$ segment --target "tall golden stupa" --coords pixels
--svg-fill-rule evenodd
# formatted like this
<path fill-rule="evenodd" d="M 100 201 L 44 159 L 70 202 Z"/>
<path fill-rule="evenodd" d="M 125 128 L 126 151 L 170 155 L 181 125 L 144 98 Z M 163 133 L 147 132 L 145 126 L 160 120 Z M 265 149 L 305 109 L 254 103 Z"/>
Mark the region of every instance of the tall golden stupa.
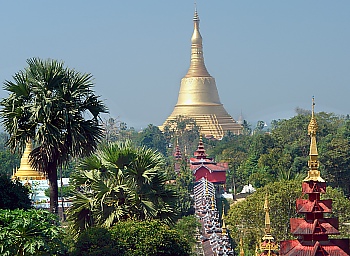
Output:
<path fill-rule="evenodd" d="M 14 170 L 13 179 L 26 180 L 45 180 L 46 178 L 43 174 L 32 168 L 29 161 L 29 154 L 31 153 L 32 149 L 32 143 L 33 142 L 29 141 L 26 143 L 26 147 L 22 156 L 20 164 L 20 168 L 18 170 Z"/>
<path fill-rule="evenodd" d="M 202 37 L 199 31 L 199 17 L 196 9 L 195 11 L 193 20 L 194 22 L 194 31 L 191 40 L 192 44 L 191 49 L 191 58 L 189 70 L 182 80 L 178 97 L 178 101 L 172 113 L 159 129 L 163 130 L 167 123 L 176 119 L 177 116 L 183 116 L 194 119 L 197 124 L 201 128 L 200 132 L 206 136 L 212 136 L 220 140 L 224 135 L 225 132 L 230 131 L 235 134 L 240 134 L 242 130 L 242 126 L 235 121 L 227 112 L 220 101 L 218 92 L 214 78 L 209 74 L 205 66 L 203 54 Z"/>

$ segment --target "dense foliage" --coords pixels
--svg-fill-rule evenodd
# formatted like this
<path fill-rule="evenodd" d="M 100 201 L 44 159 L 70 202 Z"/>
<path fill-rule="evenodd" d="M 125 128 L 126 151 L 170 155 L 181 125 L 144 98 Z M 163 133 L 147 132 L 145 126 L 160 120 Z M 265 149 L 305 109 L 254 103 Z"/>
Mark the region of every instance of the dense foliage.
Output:
<path fill-rule="evenodd" d="M 164 127 L 163 133 L 157 126 L 150 124 L 145 128 L 138 132 L 132 127 L 128 128 L 126 123 L 122 122 L 115 118 L 111 117 L 103 121 L 104 133 L 104 142 L 114 142 L 118 141 L 123 142 L 130 140 L 137 146 L 144 146 L 158 151 L 166 157 L 172 158 L 175 146 L 178 145 L 184 154 L 192 154 L 198 145 L 199 133 L 199 127 L 193 119 L 183 116 L 179 116 L 174 120 L 168 121 Z"/>
<path fill-rule="evenodd" d="M 196 238 L 196 234 L 199 233 L 200 229 L 201 229 L 201 225 L 198 219 L 193 215 L 188 215 L 190 216 L 185 216 L 178 220 L 174 228 L 184 237 L 185 237 L 192 247 L 193 248 L 194 248 L 197 242 Z"/>
<path fill-rule="evenodd" d="M 76 188 L 73 199 L 73 205 L 69 210 L 69 218 L 72 222 L 72 227 L 77 233 L 90 226 L 104 226 L 109 227 L 119 221 L 131 218 L 141 220 L 159 219 L 168 223 L 174 223 L 177 217 L 177 212 L 175 205 L 177 197 L 173 187 L 165 185 L 166 177 L 164 169 L 164 158 L 159 152 L 143 147 L 134 147 L 131 142 L 112 143 L 102 145 L 96 154 L 81 161 L 79 169 L 72 178 L 72 185 Z"/>
<path fill-rule="evenodd" d="M 31 202 L 29 198 L 29 189 L 21 184 L 20 182 L 16 180 L 14 181 L 10 180 L 7 176 L 3 175 L 0 175 L 0 209 L 8 209 L 12 210 L 17 209 L 27 209 L 31 208 Z"/>
<path fill-rule="evenodd" d="M 31 210 L 0 210 L 0 251 L 1 255 L 6 255 L 10 256 L 19 255 L 62 255 L 66 252 L 62 243 L 63 233 L 61 228 L 56 224 L 58 223 L 57 216 L 46 211 L 30 209 Z"/>
<path fill-rule="evenodd" d="M 290 119 L 274 121 L 271 123 L 271 127 L 267 129 L 257 125 L 257 127 L 252 135 L 244 135 L 236 136 L 231 134 L 227 134 L 222 141 L 211 141 L 205 140 L 207 151 L 210 155 L 214 156 L 220 161 L 228 161 L 230 168 L 227 178 L 227 187 L 238 193 L 244 185 L 250 183 L 255 187 L 262 187 L 271 182 L 282 180 L 300 179 L 306 175 L 308 169 L 307 164 L 309 151 L 310 139 L 307 132 L 307 127 L 310 121 L 311 116 L 309 112 L 305 111 L 298 111 L 301 113 Z M 350 120 L 346 117 L 339 116 L 329 113 L 320 112 L 315 115 L 319 128 L 317 132 L 317 141 L 320 164 L 321 176 L 325 177 L 330 186 L 342 188 L 348 196 L 350 192 L 350 157 L 348 153 L 350 150 Z"/>
<path fill-rule="evenodd" d="M 186 239 L 175 230 L 170 228 L 166 225 L 158 221 L 129 221 L 117 222 L 114 226 L 108 229 L 102 228 L 90 228 L 83 232 L 79 237 L 73 255 L 80 256 L 114 255 L 129 256 L 137 256 L 141 255 L 148 256 L 158 255 L 181 256 L 191 255 L 191 248 Z"/>

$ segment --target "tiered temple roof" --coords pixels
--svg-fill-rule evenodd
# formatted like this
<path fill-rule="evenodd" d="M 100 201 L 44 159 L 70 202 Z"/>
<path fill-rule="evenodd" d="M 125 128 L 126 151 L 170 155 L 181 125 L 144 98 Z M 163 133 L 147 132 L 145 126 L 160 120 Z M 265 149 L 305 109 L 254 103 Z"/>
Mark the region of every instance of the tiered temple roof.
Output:
<path fill-rule="evenodd" d="M 201 178 L 197 183 L 194 188 L 195 210 L 196 215 L 199 219 L 202 225 L 202 229 L 200 238 L 202 242 L 203 251 L 205 256 L 219 255 L 226 256 L 230 255 L 234 255 L 228 235 L 228 232 L 225 224 L 224 215 L 224 210 L 222 216 L 222 225 L 219 218 L 219 212 L 217 208 L 216 203 L 215 189 L 214 184 L 210 182 L 205 178 Z"/>
<path fill-rule="evenodd" d="M 194 157 L 190 159 L 190 168 L 194 175 L 197 182 L 203 177 L 207 179 L 211 182 L 218 184 L 226 184 L 226 172 L 229 168 L 228 167 L 228 163 L 216 163 L 213 159 L 208 157 L 204 148 L 202 138 L 200 138 L 199 144 L 197 149 L 194 153 Z"/>
<path fill-rule="evenodd" d="M 290 221 L 292 234 L 299 238 L 296 240 L 282 241 L 280 245 L 280 255 L 287 256 L 314 256 L 323 255 L 341 256 L 350 255 L 349 243 L 349 239 L 330 239 L 329 235 L 339 235 L 339 227 L 338 218 L 327 218 L 323 214 L 332 212 L 332 199 L 321 200 L 319 195 L 326 193 L 326 183 L 320 176 L 318 156 L 316 140 L 316 134 L 318 126 L 314 114 L 314 99 L 312 105 L 312 115 L 310 123 L 308 127 L 308 132 L 311 137 L 310 152 L 310 159 L 308 163 L 309 168 L 308 175 L 304 180 L 302 186 L 302 193 L 308 195 L 308 199 L 297 199 L 296 203 L 297 213 L 304 214 L 305 218 L 292 218 Z"/>

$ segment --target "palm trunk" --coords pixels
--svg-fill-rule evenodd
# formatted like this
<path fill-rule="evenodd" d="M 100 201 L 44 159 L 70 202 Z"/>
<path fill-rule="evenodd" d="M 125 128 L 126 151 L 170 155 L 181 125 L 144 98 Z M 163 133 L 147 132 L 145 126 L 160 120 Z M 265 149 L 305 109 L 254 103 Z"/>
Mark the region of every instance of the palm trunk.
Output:
<path fill-rule="evenodd" d="M 57 174 L 57 168 L 56 164 L 52 163 L 49 163 L 48 166 L 48 176 L 50 188 L 50 212 L 55 213 L 53 214 L 58 214 L 58 193 Z"/>

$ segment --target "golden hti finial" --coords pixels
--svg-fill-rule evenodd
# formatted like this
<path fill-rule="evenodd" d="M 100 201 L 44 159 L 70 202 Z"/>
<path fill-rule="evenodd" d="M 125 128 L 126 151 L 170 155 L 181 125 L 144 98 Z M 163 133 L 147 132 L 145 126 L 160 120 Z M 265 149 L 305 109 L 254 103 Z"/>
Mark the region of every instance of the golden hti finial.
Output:
<path fill-rule="evenodd" d="M 310 154 L 309 152 L 310 159 L 308 162 L 309 171 L 308 172 L 308 176 L 303 180 L 306 181 L 311 181 L 326 182 L 321 178 L 320 173 L 319 169 L 318 171 L 319 166 L 318 155 L 317 144 L 316 139 L 316 135 L 318 127 L 314 112 L 314 105 L 315 107 L 314 96 L 312 99 L 312 114 L 310 122 L 308 126 L 308 133 L 310 136 L 311 141 L 310 146 Z"/>
<path fill-rule="evenodd" d="M 259 251 L 259 247 L 257 243 L 256 245 L 255 254 L 255 256 L 259 256 L 260 255 Z"/>
<path fill-rule="evenodd" d="M 278 245 L 274 242 L 274 238 L 271 234 L 271 224 L 269 212 L 270 208 L 268 198 L 268 194 L 266 194 L 265 199 L 264 207 L 265 215 L 265 234 L 263 238 L 261 239 L 263 240 L 261 244 L 260 245 L 260 250 L 265 252 L 264 253 L 263 255 L 277 255 L 273 252 L 277 250 L 278 250 Z"/>
<path fill-rule="evenodd" d="M 211 77 L 206 68 L 204 63 L 203 48 L 202 41 L 202 37 L 199 30 L 199 23 L 200 21 L 198 13 L 196 3 L 195 6 L 195 10 L 193 19 L 194 25 L 194 29 L 191 40 L 191 57 L 190 66 L 188 71 L 185 77 Z"/>
<path fill-rule="evenodd" d="M 222 234 L 223 236 L 227 234 L 227 231 L 225 221 L 225 216 L 224 207 L 223 205 L 222 216 Z"/>
<path fill-rule="evenodd" d="M 265 199 L 264 205 L 265 217 L 265 234 L 263 238 L 261 239 L 266 240 L 270 240 L 268 241 L 274 240 L 273 236 L 271 234 L 271 224 L 269 212 L 270 207 L 269 206 L 268 198 L 268 194 L 266 194 Z"/>
<path fill-rule="evenodd" d="M 240 256 L 244 256 L 244 255 L 243 240 L 241 236 L 240 241 Z"/>
<path fill-rule="evenodd" d="M 215 205 L 214 201 L 215 199 L 213 194 L 212 199 L 212 208 L 213 212 L 215 209 Z"/>

